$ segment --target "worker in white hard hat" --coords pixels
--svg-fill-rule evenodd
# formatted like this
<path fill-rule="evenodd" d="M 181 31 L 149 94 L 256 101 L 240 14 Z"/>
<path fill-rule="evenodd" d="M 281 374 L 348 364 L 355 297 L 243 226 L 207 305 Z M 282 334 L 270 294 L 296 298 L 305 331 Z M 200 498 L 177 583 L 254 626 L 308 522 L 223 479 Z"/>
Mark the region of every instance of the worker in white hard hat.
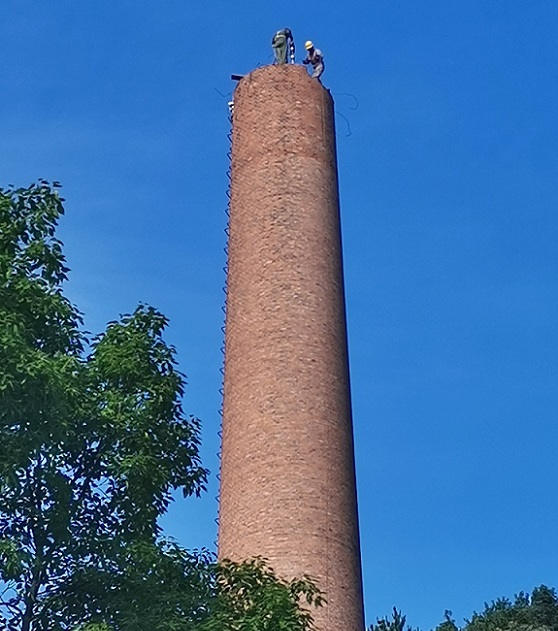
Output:
<path fill-rule="evenodd" d="M 294 52 L 295 52 L 293 35 L 289 28 L 284 28 L 284 29 L 277 31 L 272 38 L 272 47 L 274 52 L 275 64 L 287 64 L 287 48 L 289 51 L 289 56 L 292 64 L 294 61 Z"/>
<path fill-rule="evenodd" d="M 322 74 L 324 70 L 324 62 L 322 53 L 319 49 L 315 48 L 313 42 L 309 40 L 305 42 L 305 48 L 307 51 L 307 57 L 303 61 L 304 65 L 311 64 L 313 69 L 312 77 L 318 79 L 319 79 Z"/>

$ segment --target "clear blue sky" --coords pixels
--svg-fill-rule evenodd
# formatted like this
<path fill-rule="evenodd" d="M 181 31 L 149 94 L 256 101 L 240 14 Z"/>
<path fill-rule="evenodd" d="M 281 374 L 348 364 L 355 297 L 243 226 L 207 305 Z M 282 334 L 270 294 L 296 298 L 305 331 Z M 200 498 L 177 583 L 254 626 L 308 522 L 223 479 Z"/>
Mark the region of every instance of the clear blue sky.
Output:
<path fill-rule="evenodd" d="M 558 240 L 558 3 L 554 0 L 365 0 L 316 4 L 171 0 L 3 0 L 1 5 L 0 184 L 26 185 L 40 177 L 62 181 L 67 211 L 60 230 L 72 272 L 67 292 L 85 313 L 87 327 L 94 332 L 141 301 L 155 305 L 171 318 L 168 340 L 176 345 L 189 385 L 185 408 L 203 420 L 204 460 L 215 473 L 217 469 L 225 224 L 229 76 L 271 62 L 270 38 L 277 28 L 291 26 L 301 57 L 304 39 L 312 38 L 326 57 L 324 84 L 332 90 L 337 106 L 339 164 L 366 609 L 369 622 L 398 605 L 411 623 L 426 630 L 438 624 L 448 607 L 459 621 L 488 600 L 541 584 L 558 585 L 558 466 L 558 284 L 556 244 Z M 215 478 L 205 499 L 176 504 L 164 522 L 168 532 L 190 547 L 214 545 L 217 484 Z"/>

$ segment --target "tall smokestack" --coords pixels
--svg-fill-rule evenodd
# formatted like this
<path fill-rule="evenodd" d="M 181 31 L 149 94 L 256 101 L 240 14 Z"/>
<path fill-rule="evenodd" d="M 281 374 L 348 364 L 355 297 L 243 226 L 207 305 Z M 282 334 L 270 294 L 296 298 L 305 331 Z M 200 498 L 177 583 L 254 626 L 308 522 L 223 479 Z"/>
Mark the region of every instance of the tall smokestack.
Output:
<path fill-rule="evenodd" d="M 318 631 L 362 631 L 364 627 L 343 281 L 333 102 L 329 93 L 299 65 L 279 65 L 260 68 L 241 79 L 234 94 L 229 250 L 227 292 L 219 534 L 219 557 L 239 560 L 262 555 L 282 578 L 311 574 L 326 593 L 327 605 L 313 611 Z"/>

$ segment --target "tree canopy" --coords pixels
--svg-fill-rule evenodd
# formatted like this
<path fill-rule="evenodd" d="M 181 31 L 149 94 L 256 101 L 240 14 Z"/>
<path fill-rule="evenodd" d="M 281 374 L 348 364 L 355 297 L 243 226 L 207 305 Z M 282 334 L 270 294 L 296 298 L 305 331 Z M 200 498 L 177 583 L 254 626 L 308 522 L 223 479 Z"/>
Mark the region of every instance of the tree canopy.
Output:
<path fill-rule="evenodd" d="M 542 585 L 533 589 L 532 594 L 521 592 L 512 600 L 501 598 L 486 604 L 481 612 L 474 612 L 470 619 L 465 619 L 460 627 L 453 618 L 451 611 L 446 610 L 443 621 L 436 627 L 435 631 L 558 631 L 558 599 L 555 589 Z M 370 626 L 369 631 L 412 631 L 411 627 L 406 624 L 406 617 L 394 607 L 391 617 L 386 617 L 378 619 L 375 624 Z"/>

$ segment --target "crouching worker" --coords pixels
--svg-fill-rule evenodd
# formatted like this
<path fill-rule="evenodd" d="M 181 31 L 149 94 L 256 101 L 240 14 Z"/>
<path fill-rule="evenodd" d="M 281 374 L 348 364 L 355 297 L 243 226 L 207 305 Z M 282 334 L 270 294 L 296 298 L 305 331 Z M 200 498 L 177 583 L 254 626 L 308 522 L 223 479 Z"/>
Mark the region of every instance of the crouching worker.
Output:
<path fill-rule="evenodd" d="M 324 70 L 324 64 L 322 52 L 314 47 L 313 41 L 306 41 L 305 46 L 307 53 L 307 57 L 303 61 L 304 65 L 311 64 L 313 69 L 312 77 L 319 80 Z"/>

